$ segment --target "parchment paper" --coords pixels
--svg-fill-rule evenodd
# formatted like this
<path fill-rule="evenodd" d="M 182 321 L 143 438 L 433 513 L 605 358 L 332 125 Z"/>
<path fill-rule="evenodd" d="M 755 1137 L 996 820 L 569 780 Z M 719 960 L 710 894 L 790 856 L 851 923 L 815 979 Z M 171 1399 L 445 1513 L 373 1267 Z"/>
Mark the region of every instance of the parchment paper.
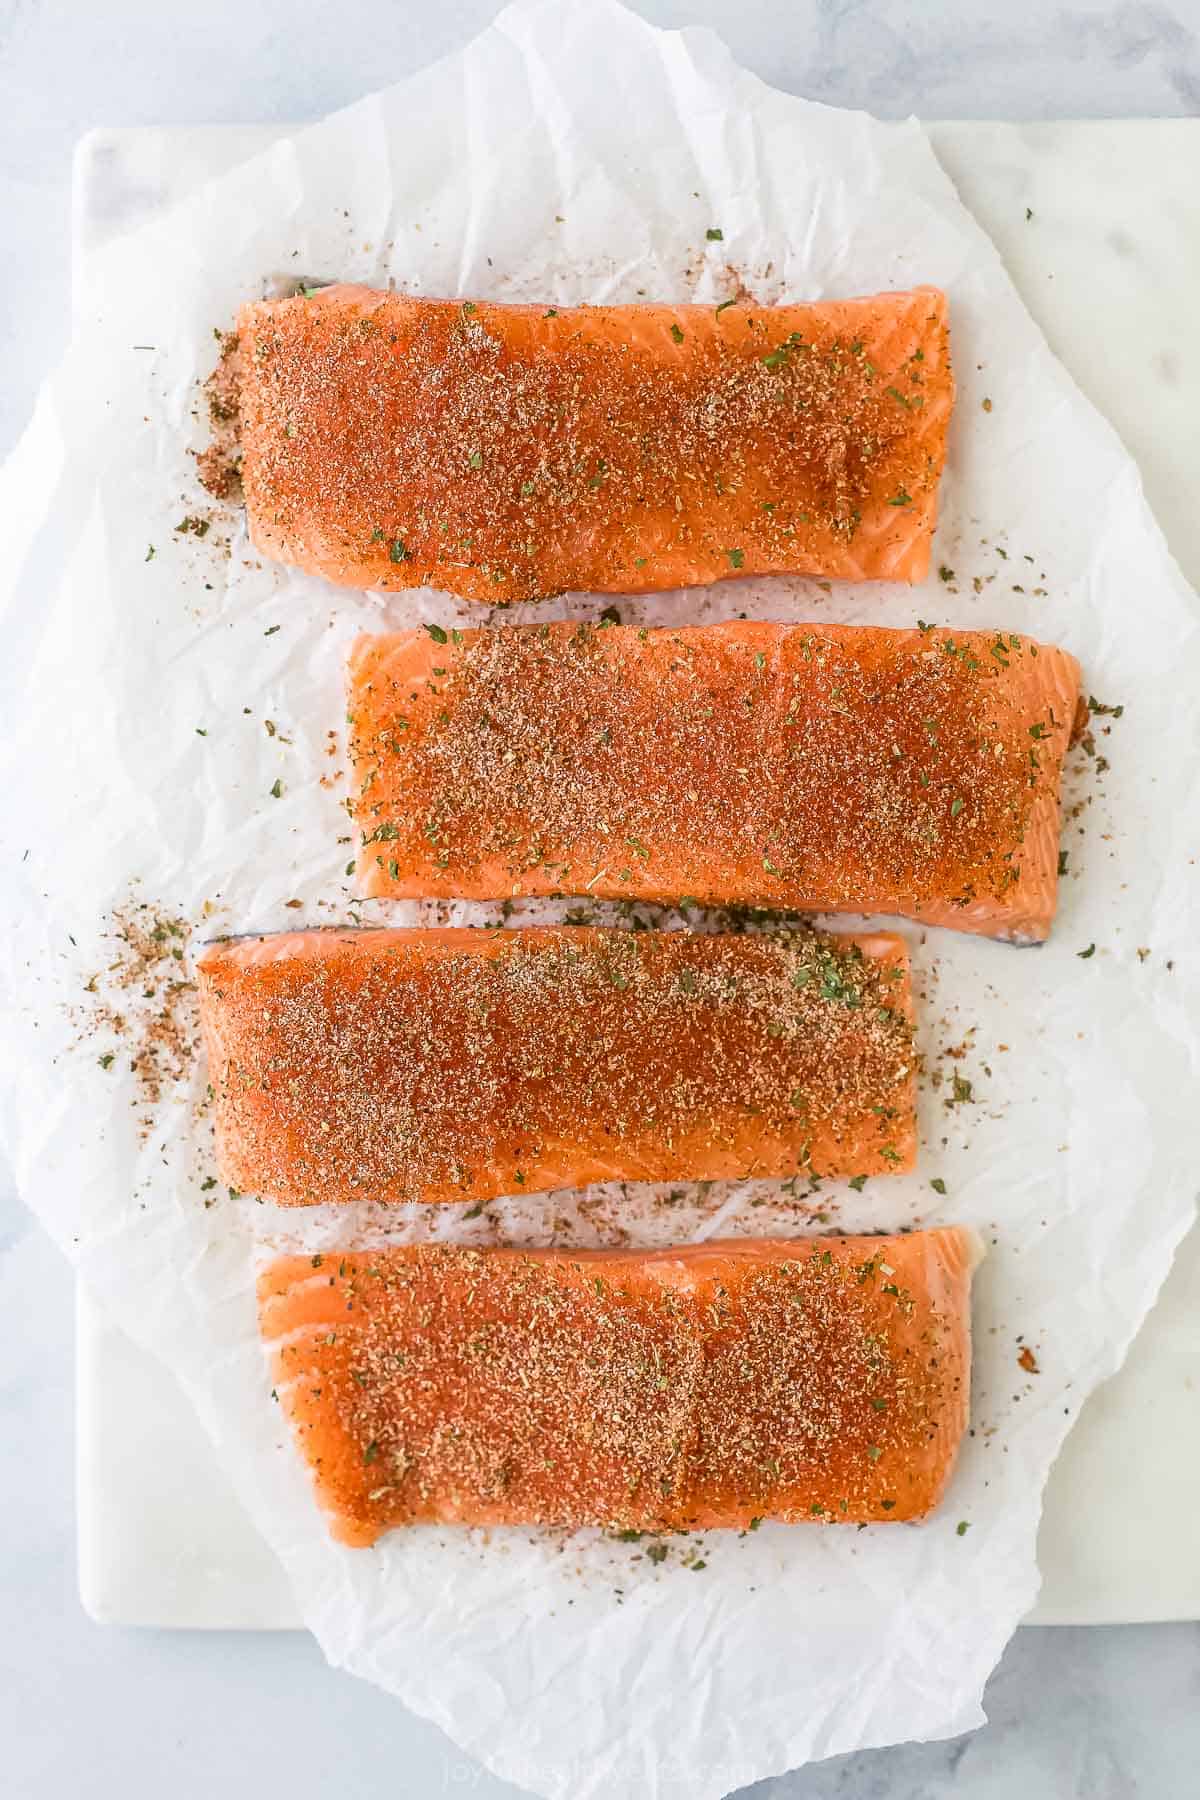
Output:
<path fill-rule="evenodd" d="M 1036 1591 L 1035 1536 L 1047 1467 L 1092 1386 L 1118 1365 L 1191 1215 L 1196 1163 L 1197 989 L 1192 900 L 1200 807 L 1198 610 L 1144 505 L 1135 466 L 1052 357 L 915 124 L 888 125 L 780 95 L 739 69 L 709 33 L 660 34 L 607 0 L 526 0 L 460 55 L 295 136 L 89 261 L 76 340 L 0 490 L 6 526 L 3 775 L 3 1129 L 20 1188 L 120 1323 L 181 1377 L 330 1659 L 393 1690 L 504 1776 L 552 1797 L 682 1794 L 701 1800 L 814 1757 L 977 1725 L 984 1681 Z M 379 600 L 259 564 L 235 510 L 214 506 L 197 485 L 192 451 L 206 440 L 200 383 L 238 302 L 294 276 L 335 276 L 431 293 L 570 301 L 843 295 L 933 281 L 949 292 L 959 392 L 933 575 L 924 590 L 750 581 L 620 605 L 625 619 L 672 623 L 731 616 L 1005 628 L 1060 642 L 1078 654 L 1102 712 L 1069 777 L 1068 868 L 1054 941 L 1036 952 L 907 927 L 922 999 L 921 1173 L 795 1199 L 768 1182 L 691 1192 L 673 1205 L 644 1189 L 376 1217 L 365 1207 L 294 1218 L 214 1186 L 203 1066 L 186 1054 L 156 1101 L 133 1069 L 138 1033 L 163 1005 L 188 1039 L 191 994 L 125 985 L 114 916 L 196 925 L 171 979 L 185 980 L 196 942 L 219 931 L 422 917 L 421 908 L 353 903 L 343 785 L 341 653 L 356 630 L 469 614 L 444 595 Z M 474 1241 L 661 1242 L 723 1233 L 895 1227 L 972 1222 L 990 1246 L 977 1283 L 973 1427 L 945 1507 L 921 1527 L 789 1528 L 671 1540 L 665 1561 L 602 1537 L 411 1530 L 358 1553 L 331 1546 L 270 1396 L 254 1324 L 253 1269 L 270 1245 L 440 1232 Z M 595 616 L 607 600 L 573 595 L 515 617 Z M 492 908 L 456 908 L 437 916 L 491 920 Z"/>

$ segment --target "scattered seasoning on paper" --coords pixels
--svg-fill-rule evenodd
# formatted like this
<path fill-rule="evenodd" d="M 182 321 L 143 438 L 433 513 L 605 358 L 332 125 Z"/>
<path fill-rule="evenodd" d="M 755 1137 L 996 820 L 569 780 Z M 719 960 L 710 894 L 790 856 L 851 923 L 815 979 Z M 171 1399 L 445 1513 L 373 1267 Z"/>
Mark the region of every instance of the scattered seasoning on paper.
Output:
<path fill-rule="evenodd" d="M 86 981 L 82 1000 L 70 1009 L 82 1040 L 107 1039 L 108 1046 L 96 1058 L 106 1072 L 126 1065 L 134 1078 L 136 1107 L 156 1107 L 170 1087 L 188 1075 L 199 1043 L 195 990 L 185 968 L 185 954 L 192 928 L 186 920 L 149 901 L 130 900 L 113 910 L 104 941 L 111 946 L 111 958 Z"/>
<path fill-rule="evenodd" d="M 234 502 L 241 500 L 239 424 L 239 341 L 236 331 L 218 331 L 214 333 L 220 349 L 218 363 L 204 384 L 210 427 L 210 444 L 197 455 L 197 474 L 202 485 L 217 501 Z"/>

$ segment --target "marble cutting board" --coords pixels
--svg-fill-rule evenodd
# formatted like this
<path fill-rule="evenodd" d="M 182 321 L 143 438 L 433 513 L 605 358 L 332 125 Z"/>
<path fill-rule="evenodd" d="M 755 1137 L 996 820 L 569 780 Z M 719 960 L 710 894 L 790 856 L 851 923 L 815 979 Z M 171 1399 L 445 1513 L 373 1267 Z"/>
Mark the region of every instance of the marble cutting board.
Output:
<path fill-rule="evenodd" d="M 964 200 L 990 234 L 1053 348 L 1137 456 L 1152 505 L 1184 572 L 1200 586 L 1200 345 L 1184 329 L 1200 287 L 1200 120 L 1039 123 L 941 123 L 928 127 L 936 150 Z M 77 1308 L 77 1454 L 79 1585 L 84 1607 L 99 1621 L 145 1626 L 285 1628 L 299 1624 L 282 1570 L 243 1513 L 174 1379 L 106 1320 L 82 1290 Z M 1193 1231 L 1123 1370 L 1090 1400 L 1052 1471 L 1039 1543 L 1043 1590 L 1032 1620 L 1047 1624 L 1200 1618 L 1200 1231 Z M 270 142 L 269 127 L 206 127 L 95 132 L 78 147 L 73 222 L 77 270 L 92 247 L 148 219 L 196 185 Z"/>

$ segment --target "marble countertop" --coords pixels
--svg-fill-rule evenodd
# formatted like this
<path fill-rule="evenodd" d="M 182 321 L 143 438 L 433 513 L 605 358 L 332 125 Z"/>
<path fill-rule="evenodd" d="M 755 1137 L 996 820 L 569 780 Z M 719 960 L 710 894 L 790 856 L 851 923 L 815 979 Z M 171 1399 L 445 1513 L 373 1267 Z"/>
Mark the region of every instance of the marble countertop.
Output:
<path fill-rule="evenodd" d="M 72 1276 L 0 1180 L 0 1482 L 6 1527 L 0 1552 L 0 1725 L 13 1800 L 73 1800 L 82 1793 L 148 1800 L 168 1781 L 175 1800 L 278 1792 L 302 1800 L 337 1792 L 362 1800 L 443 1794 L 516 1795 L 389 1698 L 325 1667 L 304 1635 L 124 1633 L 92 1625 L 76 1601 L 72 1493 Z M 70 157 L 75 138 L 94 125 L 307 119 L 451 50 L 489 21 L 497 0 L 340 0 L 335 9 L 306 0 L 209 1 L 202 9 L 165 9 L 154 0 L 109 0 L 104 8 L 67 8 L 53 0 L 0 0 L 0 189 L 9 277 L 0 286 L 0 455 L 25 425 L 37 386 L 62 350 L 67 324 Z M 979 0 L 794 0 L 634 0 L 655 24 L 711 23 L 742 61 L 771 82 L 835 104 L 864 105 L 885 116 L 1028 118 L 1193 115 L 1200 111 L 1200 11 L 1192 0 L 1156 4 L 1011 0 L 1001 12 Z M 865 1753 L 760 1784 L 753 1793 L 785 1800 L 1045 1799 L 1192 1795 L 1200 1752 L 1200 1625 L 1020 1631 L 988 1688 L 989 1727 L 967 1740 Z"/>

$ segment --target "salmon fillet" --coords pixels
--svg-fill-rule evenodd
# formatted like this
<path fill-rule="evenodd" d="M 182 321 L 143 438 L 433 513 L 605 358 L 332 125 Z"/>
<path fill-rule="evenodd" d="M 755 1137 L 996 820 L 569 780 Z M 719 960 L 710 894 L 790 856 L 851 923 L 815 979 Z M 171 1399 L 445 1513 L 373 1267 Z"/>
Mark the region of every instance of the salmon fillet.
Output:
<path fill-rule="evenodd" d="M 316 931 L 216 943 L 198 962 L 200 1003 L 214 1097 L 217 1151 L 223 1178 L 234 1187 L 290 1206 L 367 1199 L 385 1202 L 478 1200 L 604 1181 L 873 1174 L 912 1167 L 915 1155 L 913 1052 L 908 954 L 896 937 L 829 938 L 810 933 L 740 937 L 567 928 L 494 930 L 468 928 Z"/>
<path fill-rule="evenodd" d="M 936 1506 L 946 1487 L 968 1416 L 970 1369 L 969 1289 L 976 1244 L 967 1231 L 943 1229 L 890 1237 L 726 1241 L 654 1252 L 491 1249 L 426 1244 L 277 1259 L 259 1279 L 260 1320 L 278 1396 L 338 1541 L 365 1546 L 395 1526 L 428 1521 L 469 1525 L 598 1526 L 632 1532 L 754 1526 L 759 1519 L 856 1523 L 919 1519 Z"/>
<path fill-rule="evenodd" d="M 773 572 L 916 582 L 926 576 L 953 392 L 944 296 L 934 288 L 794 306 L 537 306 L 422 299 L 346 285 L 244 307 L 237 318 L 241 470 L 251 536 L 262 553 L 356 589 L 432 586 L 487 605 L 537 598 L 565 590 L 650 591 Z"/>
<path fill-rule="evenodd" d="M 348 658 L 348 707 L 360 884 L 367 895 L 490 898 L 553 893 L 783 909 L 888 913 L 1027 942 L 1047 937 L 1057 901 L 1060 770 L 1079 702 L 1079 667 L 1070 654 L 1015 635 L 736 622 L 671 630 L 568 623 L 447 634 L 437 627 L 357 639 Z"/>

